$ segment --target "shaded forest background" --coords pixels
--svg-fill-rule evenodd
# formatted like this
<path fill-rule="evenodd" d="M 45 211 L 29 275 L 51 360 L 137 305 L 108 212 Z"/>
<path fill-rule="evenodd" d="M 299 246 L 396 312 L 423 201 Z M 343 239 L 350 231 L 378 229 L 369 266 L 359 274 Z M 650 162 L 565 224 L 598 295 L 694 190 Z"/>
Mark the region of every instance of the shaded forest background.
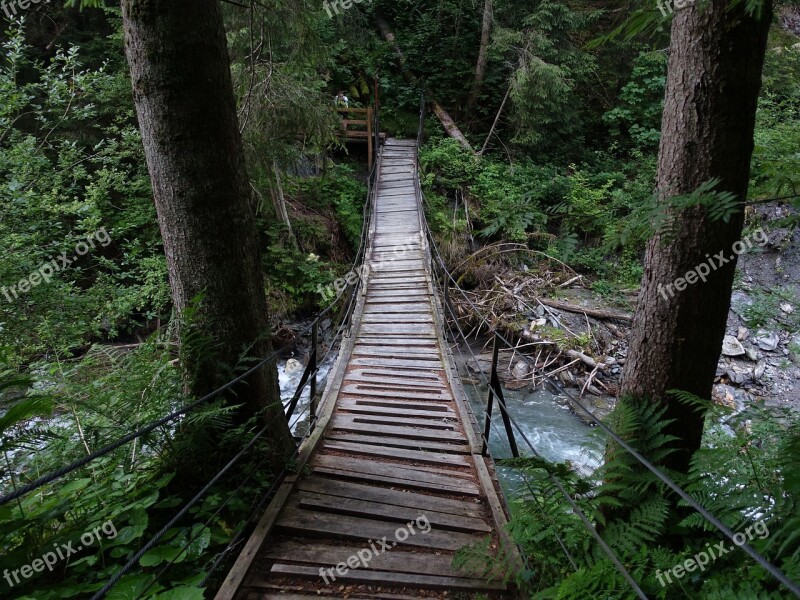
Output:
<path fill-rule="evenodd" d="M 509 240 L 567 263 L 610 303 L 639 285 L 653 195 L 666 74 L 669 23 L 654 6 L 638 6 L 650 16 L 648 31 L 590 44 L 623 24 L 635 7 L 600 1 L 523 0 L 492 3 L 492 24 L 482 82 L 475 82 L 486 5 L 472 0 L 372 1 L 330 18 L 316 1 L 262 1 L 246 7 L 223 3 L 239 115 L 256 212 L 272 324 L 275 328 L 310 316 L 331 299 L 317 291 L 346 273 L 360 238 L 367 172 L 362 151 L 338 145 L 334 94 L 345 89 L 353 106 L 371 105 L 377 80 L 382 131 L 398 137 L 416 137 L 421 88 L 447 109 L 479 156 L 445 135 L 436 117 L 428 115 L 421 159 L 430 223 L 454 265 L 482 244 Z M 28 10 L 22 22 L 5 23 L 0 71 L 0 248 L 0 285 L 11 286 L 103 228 L 110 237 L 52 278 L 12 299 L 0 295 L 0 393 L 9 409 L 0 420 L 4 490 L 39 475 L 171 410 L 184 396 L 166 266 L 123 48 L 120 11 L 113 1 L 105 7 L 80 9 L 51 3 Z M 255 425 L 232 425 L 230 408 L 220 402 L 188 420 L 180 437 L 166 427 L 68 482 L 0 509 L 0 542 L 8 564 L 25 564 L 46 545 L 74 538 L 94 524 L 112 519 L 121 533 L 101 550 L 14 590 L 37 598 L 76 597 L 96 589 L 193 489 L 192 477 L 213 472 Z M 782 479 L 796 437 L 784 435 L 789 422 L 764 414 L 744 437 L 714 439 L 730 464 L 723 492 L 701 477 L 719 455 L 702 453 L 686 485 L 723 508 L 730 522 L 768 509 L 779 520 L 765 550 L 800 579 L 795 499 L 798 481 Z M 210 563 L 251 516 L 252 504 L 275 475 L 267 462 L 256 460 L 224 482 L 119 585 L 118 597 L 198 598 Z M 800 185 L 800 17 L 796 7 L 778 4 L 769 40 L 756 128 L 749 200 L 756 204 L 779 198 L 791 226 Z M 624 585 L 541 482 L 548 520 L 535 515 L 530 498 L 520 500 L 515 531 L 535 563 L 529 575 L 541 597 L 624 597 Z M 656 565 L 669 567 L 709 535 L 698 521 L 679 524 L 685 540 L 677 544 L 656 484 L 644 479 L 630 503 L 641 505 L 640 526 L 608 528 L 639 575 L 649 580 L 655 598 L 665 593 L 652 579 Z M 692 583 L 709 598 L 736 592 L 781 597 L 763 574 L 733 558 L 708 582 Z M 663 426 L 655 413 L 616 415 L 621 430 L 643 432 L 647 449 L 656 453 Z M 566 531 L 569 546 L 583 559 L 577 576 L 541 540 L 555 528 Z M 377 15 L 389 24 L 420 84 L 409 83 L 374 23 Z M 597 484 L 564 473 L 589 511 L 601 512 L 589 490 Z M 536 481 L 552 467 L 526 463 L 517 465 Z M 646 556 L 642 549 L 653 537 L 673 541 Z M 762 225 L 750 209 L 745 232 Z M 466 275 L 466 285 L 479 285 L 481 273 Z M 205 432 L 222 431 L 219 449 Z M 176 563 L 162 579 L 155 576 L 169 562 Z M 284 203 L 292 229 L 280 217 Z M 624 464 L 609 471 L 623 478 Z"/>

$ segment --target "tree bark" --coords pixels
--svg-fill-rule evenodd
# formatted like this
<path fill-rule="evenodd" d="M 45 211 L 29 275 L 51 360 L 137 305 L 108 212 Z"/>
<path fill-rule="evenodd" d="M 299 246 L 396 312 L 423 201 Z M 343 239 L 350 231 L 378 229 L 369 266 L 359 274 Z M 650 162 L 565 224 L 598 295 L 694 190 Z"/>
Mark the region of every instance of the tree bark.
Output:
<path fill-rule="evenodd" d="M 259 248 L 231 79 L 229 58 L 219 0 L 122 0 L 126 53 L 132 77 L 133 93 L 166 255 L 173 300 L 178 314 L 184 317 L 196 298 L 201 297 L 198 309 L 181 332 L 188 391 L 198 397 L 206 394 L 228 379 L 224 366 L 235 367 L 245 352 L 254 359 L 270 354 L 267 308 Z M 240 420 L 261 412 L 273 425 L 270 438 L 278 455 L 290 448 L 292 443 L 280 401 L 275 365 L 270 363 L 235 388 L 229 402 L 243 405 L 237 414 Z M 189 340 L 191 335 L 210 341 L 211 348 L 197 349 Z"/>
<path fill-rule="evenodd" d="M 475 70 L 475 74 L 473 84 L 466 104 L 467 113 L 471 112 L 477 102 L 484 81 L 488 59 L 488 47 L 490 42 L 493 18 L 493 0 L 485 0 L 484 5 L 481 37 L 478 57 Z"/>
<path fill-rule="evenodd" d="M 665 465 L 686 472 L 692 453 L 700 447 L 705 416 L 668 397 L 667 390 L 678 389 L 709 399 L 725 331 L 736 262 L 733 246 L 741 237 L 751 158 L 756 108 L 772 6 L 767 0 L 761 18 L 746 15 L 743 2 L 732 8 L 729 0 L 710 0 L 704 10 L 693 6 L 678 10 L 673 21 L 657 180 L 659 196 L 662 202 L 673 196 L 690 193 L 714 177 L 722 180 L 717 190 L 735 193 L 742 209 L 727 222 L 711 219 L 704 208 L 693 208 L 674 215 L 681 227 L 668 240 L 658 233 L 647 244 L 642 290 L 633 323 L 627 362 L 624 367 L 620 393 L 667 405 L 666 419 L 675 419 L 666 432 L 679 437 L 675 451 Z M 680 292 L 674 282 L 722 251 L 727 262 L 711 272 L 706 282 L 698 281 Z"/>
<path fill-rule="evenodd" d="M 288 213 L 283 189 L 281 176 L 277 161 L 273 161 L 273 172 L 277 189 L 273 191 L 273 201 L 276 214 L 280 217 L 287 229 L 288 235 L 293 248 L 298 251 L 300 250 L 299 245 L 294 233 Z"/>
<path fill-rule="evenodd" d="M 432 105 L 434 112 L 439 119 L 442 125 L 449 136 L 458 141 L 461 145 L 463 147 L 471 152 L 474 152 L 474 150 L 469 142 L 444 108 L 437 102 L 433 100 Z"/>

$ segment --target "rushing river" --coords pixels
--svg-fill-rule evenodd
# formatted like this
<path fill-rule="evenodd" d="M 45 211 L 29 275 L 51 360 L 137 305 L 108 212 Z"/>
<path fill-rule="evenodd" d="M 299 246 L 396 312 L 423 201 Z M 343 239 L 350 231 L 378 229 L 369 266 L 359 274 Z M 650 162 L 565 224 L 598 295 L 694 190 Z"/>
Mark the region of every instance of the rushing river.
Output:
<path fill-rule="evenodd" d="M 520 455 L 532 455 L 531 449 L 521 434 L 520 429 L 539 455 L 552 462 L 569 461 L 582 475 L 590 475 L 601 463 L 603 452 L 603 441 L 597 430 L 588 426 L 576 417 L 563 398 L 543 389 L 530 390 L 530 386 L 519 390 L 502 389 L 511 416 L 520 428 L 511 425 Z M 463 386 L 482 431 L 484 424 L 485 408 L 489 394 L 486 376 L 467 371 L 464 361 L 470 354 L 466 348 L 455 347 L 454 357 L 462 377 Z M 506 432 L 498 406 L 495 401 L 489 438 L 489 451 L 496 460 L 512 456 Z M 498 466 L 498 476 L 507 494 L 512 494 L 524 480 L 517 470 Z M 481 350 L 477 344 L 472 350 L 475 355 Z"/>
<path fill-rule="evenodd" d="M 285 405 L 291 400 L 298 386 L 305 367 L 302 363 L 295 359 L 278 361 L 278 375 L 281 397 Z M 305 386 L 296 408 L 290 421 L 290 426 L 293 434 L 301 436 L 307 432 L 308 426 L 308 407 L 310 399 L 310 385 Z M 325 380 L 336 358 L 335 352 L 331 352 L 328 357 L 324 358 L 319 366 L 317 390 L 319 394 L 323 391 L 325 386 Z"/>
<path fill-rule="evenodd" d="M 581 474 L 588 475 L 599 466 L 602 456 L 602 442 L 596 430 L 582 423 L 559 397 L 545 390 L 504 390 L 504 397 L 511 416 L 539 454 L 546 459 L 555 462 L 569 461 Z M 512 456 L 507 436 L 498 407 L 495 402 L 489 439 L 489 451 L 495 459 L 507 458 Z M 483 417 L 488 396 L 488 388 L 471 380 L 464 380 L 464 388 L 482 429 Z M 498 476 L 507 493 L 511 493 L 520 485 L 522 478 L 514 469 L 498 467 Z M 512 426 L 516 442 L 521 455 L 532 455 L 530 448 L 516 427 Z"/>

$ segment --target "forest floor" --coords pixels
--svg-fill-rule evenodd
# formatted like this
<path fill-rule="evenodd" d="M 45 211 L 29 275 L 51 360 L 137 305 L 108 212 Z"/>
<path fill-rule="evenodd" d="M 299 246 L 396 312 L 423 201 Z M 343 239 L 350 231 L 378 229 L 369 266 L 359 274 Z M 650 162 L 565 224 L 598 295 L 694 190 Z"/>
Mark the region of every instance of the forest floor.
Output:
<path fill-rule="evenodd" d="M 800 412 L 800 260 L 800 232 L 778 227 L 776 221 L 788 215 L 784 205 L 768 204 L 757 208 L 748 216 L 749 232 L 761 228 L 766 234 L 766 243 L 740 255 L 728 319 L 725 341 L 714 384 L 713 399 L 737 411 L 748 405 L 760 403 L 770 407 L 783 407 Z M 508 308 L 516 304 L 517 318 L 509 318 L 514 309 L 503 311 L 501 317 L 509 334 L 513 334 L 530 360 L 579 394 L 594 413 L 602 417 L 613 408 L 621 373 L 627 354 L 627 341 L 636 300 L 636 290 L 623 290 L 612 296 L 599 294 L 588 288 L 589 278 L 581 278 L 568 286 L 551 284 L 535 299 L 527 288 L 520 294 L 506 286 L 492 285 L 493 294 L 499 286 L 509 291 Z M 501 354 L 500 376 L 508 387 L 518 388 L 537 384 L 536 378 L 517 352 Z M 486 368 L 491 357 L 484 351 L 472 369 Z M 513 281 L 514 275 L 502 274 L 498 280 Z M 580 313 L 582 308 L 591 314 Z"/>

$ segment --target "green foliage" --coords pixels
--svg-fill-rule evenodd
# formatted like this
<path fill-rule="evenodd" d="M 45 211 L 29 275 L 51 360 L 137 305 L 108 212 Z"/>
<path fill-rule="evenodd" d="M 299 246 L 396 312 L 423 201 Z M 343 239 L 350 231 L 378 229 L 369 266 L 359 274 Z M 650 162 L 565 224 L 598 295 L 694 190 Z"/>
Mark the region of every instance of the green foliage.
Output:
<path fill-rule="evenodd" d="M 182 506 L 217 468 L 253 434 L 253 423 L 230 429 L 230 408 L 217 403 L 186 417 L 178 429 L 170 423 L 12 504 L 0 507 L 0 544 L 3 548 L 5 567 L 19 568 L 51 551 L 54 543 L 85 547 L 68 561 L 59 561 L 52 573 L 45 570 L 9 590 L 5 580 L 2 584 L 4 598 L 32 594 L 42 599 L 84 596 L 97 590 Z M 0 426 L 6 465 L 1 486 L 3 494 L 110 442 L 175 408 L 177 402 L 183 402 L 181 377 L 173 358 L 168 336 L 155 336 L 136 349 L 96 346 L 80 361 L 60 362 L 40 371 L 36 378 L 21 376 L 10 367 L 0 371 L 0 407 L 11 407 Z M 272 477 L 262 460 L 270 451 L 262 445 L 254 449 L 253 458 L 245 460 L 230 477 L 223 479 L 185 519 L 171 528 L 156 546 L 142 557 L 139 565 L 114 588 L 112 597 L 201 597 L 198 587 L 211 558 L 223 549 L 250 514 L 250 500 L 264 491 Z M 89 546 L 80 537 L 98 527 L 101 532 Z M 174 563 L 166 577 L 155 577 L 169 562 Z"/>
<path fill-rule="evenodd" d="M 620 91 L 617 106 L 603 116 L 603 121 L 610 126 L 612 136 L 628 135 L 636 146 L 643 149 L 653 149 L 657 147 L 660 137 L 661 116 L 663 109 L 663 101 L 666 78 L 666 55 L 658 51 L 640 53 L 635 60 L 630 80 Z"/>
<path fill-rule="evenodd" d="M 580 49 L 573 36 L 580 30 L 588 27 L 599 14 L 577 12 L 565 4 L 543 0 L 537 0 L 520 23 L 508 28 L 497 28 L 493 42 L 497 49 L 515 56 L 517 63 L 511 79 L 511 97 L 514 106 L 515 142 L 538 152 L 547 152 L 551 157 L 555 151 L 562 153 L 571 150 L 582 142 L 581 127 L 583 119 L 580 105 L 574 102 L 575 85 L 585 84 L 595 69 L 594 57 Z"/>
<path fill-rule="evenodd" d="M 584 241 L 591 237 L 597 237 L 612 216 L 609 202 L 611 189 L 613 182 L 609 181 L 598 187 L 590 185 L 588 177 L 576 169 L 574 164 L 569 167 L 575 172 L 570 179 L 570 190 L 564 201 L 551 207 L 548 212 L 560 215 L 562 228 L 569 232 L 579 232 L 583 235 Z"/>
<path fill-rule="evenodd" d="M 780 326 L 792 331 L 800 328 L 800 315 L 792 314 L 784 314 L 780 309 L 781 302 L 787 302 L 793 305 L 798 302 L 798 297 L 793 289 L 781 287 L 765 289 L 758 287 L 752 290 L 749 303 L 742 308 L 741 315 L 750 327 L 763 327 L 778 322 Z"/>
<path fill-rule="evenodd" d="M 0 243 L 8 251 L 0 265 L 0 285 L 11 288 L 63 253 L 74 257 L 76 246 L 103 229 L 111 242 L 99 245 L 26 293 L 0 298 L 0 329 L 14 345 L 18 362 L 51 350 L 63 353 L 91 338 L 111 337 L 128 332 L 161 315 L 169 301 L 165 262 L 160 249 L 156 219 L 138 131 L 133 125 L 129 83 L 124 75 L 106 64 L 98 68 L 83 68 L 78 48 L 57 52 L 48 65 L 31 60 L 22 29 L 15 29 L 3 46 L 7 59 L 0 67 L 0 95 L 6 100 L 0 107 L 0 171 L 3 175 L 0 196 L 4 208 L 0 228 Z"/>
<path fill-rule="evenodd" d="M 605 540 L 650 598 L 688 597 L 705 599 L 782 597 L 773 580 L 738 549 L 714 559 L 704 570 L 667 583 L 662 573 L 722 541 L 721 534 L 695 511 L 674 506 L 665 485 L 614 443 L 608 446 L 605 465 L 590 479 L 580 478 L 565 465 L 548 465 L 537 459 L 518 459 L 501 463 L 518 468 L 531 492 L 514 501 L 511 532 L 527 553 L 533 577 L 522 574 L 532 598 L 633 598 L 630 588 L 553 486 L 551 476 L 557 476 L 584 512 L 592 516 Z M 794 579 L 800 571 L 800 508 L 797 502 L 800 433 L 795 416 L 788 411 L 752 406 L 735 415 L 706 401 L 676 390 L 672 397 L 690 410 L 701 408 L 707 411 L 708 424 L 703 446 L 694 456 L 688 475 L 669 474 L 706 508 Z M 608 420 L 610 426 L 640 453 L 657 463 L 667 457 L 670 438 L 664 432 L 663 408 L 643 401 L 623 399 Z M 661 571 L 663 584 L 655 576 Z"/>
<path fill-rule="evenodd" d="M 484 237 L 494 237 L 499 235 L 510 241 L 526 242 L 531 234 L 541 233 L 548 219 L 541 208 L 541 189 L 530 190 L 531 183 L 540 184 L 542 175 L 541 171 L 532 173 L 531 169 L 521 168 L 511 169 L 500 163 L 486 163 L 470 190 L 481 202 L 480 218 L 486 226 L 477 233 Z M 530 177 L 535 173 L 536 178 L 532 182 Z"/>
<path fill-rule="evenodd" d="M 643 202 L 633 209 L 622 227 L 616 229 L 616 235 L 607 237 L 605 241 L 606 246 L 611 248 L 633 242 L 643 243 L 652 236 L 658 235 L 663 244 L 669 244 L 680 231 L 682 221 L 679 215 L 690 215 L 695 218 L 705 215 L 712 220 L 728 221 L 732 215 L 742 210 L 742 200 L 733 194 L 715 189 L 720 183 L 719 179 L 712 179 L 702 184 L 695 190 L 690 193 L 660 199 L 654 193 L 648 201 Z"/>
<path fill-rule="evenodd" d="M 757 123 L 754 138 L 755 145 L 752 162 L 752 188 L 750 194 L 754 198 L 796 196 L 800 191 L 800 159 L 796 151 L 800 143 L 800 51 L 777 44 L 774 49 L 767 52 L 764 69 L 764 82 L 757 114 Z M 798 219 L 790 216 L 787 223 L 794 226 Z M 800 206 L 800 198 L 793 197 L 795 207 Z"/>

